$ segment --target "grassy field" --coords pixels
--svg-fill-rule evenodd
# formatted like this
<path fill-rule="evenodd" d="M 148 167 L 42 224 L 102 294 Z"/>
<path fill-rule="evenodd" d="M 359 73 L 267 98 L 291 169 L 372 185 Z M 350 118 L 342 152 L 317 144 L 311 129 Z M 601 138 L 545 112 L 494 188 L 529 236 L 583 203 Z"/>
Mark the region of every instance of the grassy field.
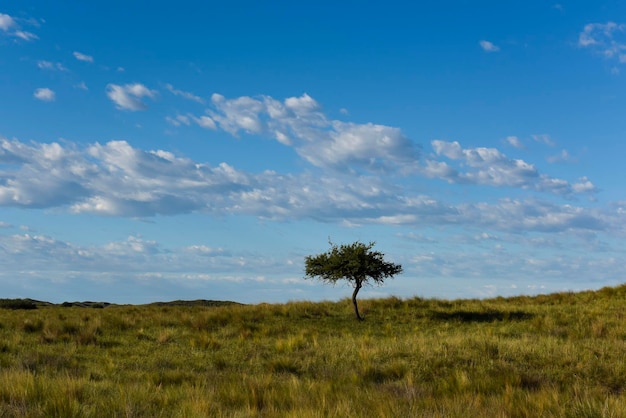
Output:
<path fill-rule="evenodd" d="M 213 306 L 109 306 L 104 309 L 52 306 L 29 310 L 0 309 L 0 417 L 439 417 L 626 417 L 626 286 L 591 292 L 555 294 L 547 296 L 450 301 L 394 298 L 360 301 L 366 321 L 356 322 L 349 300 L 335 302 Z"/>

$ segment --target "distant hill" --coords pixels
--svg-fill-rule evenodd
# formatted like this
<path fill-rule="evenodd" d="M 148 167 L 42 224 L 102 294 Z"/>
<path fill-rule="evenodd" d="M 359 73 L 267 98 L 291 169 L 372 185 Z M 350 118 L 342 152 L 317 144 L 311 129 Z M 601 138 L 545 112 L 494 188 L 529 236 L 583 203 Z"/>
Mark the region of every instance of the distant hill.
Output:
<path fill-rule="evenodd" d="M 39 301 L 31 299 L 0 299 L 0 308 L 7 309 L 36 309 L 41 306 L 52 306 L 53 304 L 46 302 Z"/>
<path fill-rule="evenodd" d="M 0 299 L 0 309 L 36 309 L 40 307 L 56 306 L 67 307 L 94 308 L 105 308 L 113 306 L 122 306 L 106 302 L 95 302 L 91 301 L 75 302 L 64 302 L 60 304 L 54 304 L 49 302 L 30 299 Z M 156 302 L 137 306 L 187 306 L 191 307 L 196 306 L 213 307 L 231 305 L 242 305 L 236 302 L 228 301 L 204 300 L 177 300 L 169 302 Z"/>

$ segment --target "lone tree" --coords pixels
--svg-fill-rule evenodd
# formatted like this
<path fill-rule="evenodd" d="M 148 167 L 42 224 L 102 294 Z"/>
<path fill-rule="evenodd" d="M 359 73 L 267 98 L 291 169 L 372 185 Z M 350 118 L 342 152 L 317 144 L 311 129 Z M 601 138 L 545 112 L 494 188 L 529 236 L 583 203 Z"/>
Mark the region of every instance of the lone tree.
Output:
<path fill-rule="evenodd" d="M 371 282 L 381 285 L 386 279 L 402 272 L 401 265 L 384 261 L 384 254 L 371 250 L 376 243 L 365 244 L 357 241 L 351 244 L 346 244 L 339 246 L 330 242 L 331 249 L 327 252 L 314 256 L 306 256 L 305 261 L 305 278 L 318 278 L 324 282 L 335 284 L 338 280 L 347 279 L 354 287 L 352 301 L 357 319 L 364 320 L 359 313 L 356 297 L 363 284 L 371 284 Z"/>

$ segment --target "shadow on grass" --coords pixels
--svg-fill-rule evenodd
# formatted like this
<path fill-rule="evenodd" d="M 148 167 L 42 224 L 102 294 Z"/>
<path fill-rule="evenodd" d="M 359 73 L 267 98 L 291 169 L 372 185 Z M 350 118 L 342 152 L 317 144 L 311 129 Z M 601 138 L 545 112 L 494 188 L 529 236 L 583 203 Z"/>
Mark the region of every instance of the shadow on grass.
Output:
<path fill-rule="evenodd" d="M 485 322 L 506 321 L 519 321 L 528 320 L 533 318 L 533 314 L 521 311 L 504 312 L 500 311 L 487 311 L 485 312 L 469 311 L 439 312 L 435 311 L 430 313 L 430 318 L 434 320 L 468 322 L 477 322 L 481 323 Z"/>

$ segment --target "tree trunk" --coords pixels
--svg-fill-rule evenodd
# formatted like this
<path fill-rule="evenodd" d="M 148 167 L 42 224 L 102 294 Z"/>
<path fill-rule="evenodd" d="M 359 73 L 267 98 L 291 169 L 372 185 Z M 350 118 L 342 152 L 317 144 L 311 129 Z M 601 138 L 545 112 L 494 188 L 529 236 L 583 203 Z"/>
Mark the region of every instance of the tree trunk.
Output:
<path fill-rule="evenodd" d="M 353 303 L 356 316 L 359 321 L 362 321 L 363 319 L 360 315 L 358 309 L 357 301 L 356 298 L 358 293 L 362 286 L 361 281 L 356 281 L 355 285 L 355 289 L 352 296 L 352 303 Z"/>

